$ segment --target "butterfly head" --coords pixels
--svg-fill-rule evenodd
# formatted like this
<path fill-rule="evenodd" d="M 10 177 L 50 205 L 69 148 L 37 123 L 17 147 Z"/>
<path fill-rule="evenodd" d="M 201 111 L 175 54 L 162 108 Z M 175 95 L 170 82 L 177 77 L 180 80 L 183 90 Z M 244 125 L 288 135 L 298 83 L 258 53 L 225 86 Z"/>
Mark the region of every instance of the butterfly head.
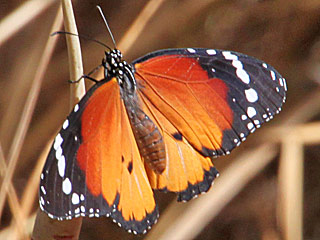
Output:
<path fill-rule="evenodd" d="M 136 89 L 136 83 L 133 72 L 133 67 L 129 64 L 126 61 L 122 60 L 122 55 L 123 56 L 120 50 L 116 49 L 113 50 L 109 52 L 105 52 L 105 56 L 103 60 L 102 59 L 102 64 L 105 70 L 104 72 L 105 76 L 106 79 L 110 79 L 114 77 L 116 78 L 122 90 L 126 92 L 128 94 L 133 94 L 133 93 Z"/>

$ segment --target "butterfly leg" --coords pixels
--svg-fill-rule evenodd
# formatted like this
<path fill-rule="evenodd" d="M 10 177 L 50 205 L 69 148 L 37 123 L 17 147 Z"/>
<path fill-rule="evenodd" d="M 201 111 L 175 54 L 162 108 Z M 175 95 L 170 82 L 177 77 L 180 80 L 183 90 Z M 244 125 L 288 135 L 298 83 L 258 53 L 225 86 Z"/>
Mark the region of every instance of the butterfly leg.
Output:
<path fill-rule="evenodd" d="M 73 84 L 74 83 L 78 83 L 81 79 L 85 78 L 83 79 L 88 79 L 96 83 L 99 82 L 99 81 L 93 78 L 88 75 L 85 74 L 83 75 L 78 79 L 74 81 L 72 80 L 68 80 L 68 82 Z"/>
<path fill-rule="evenodd" d="M 99 81 L 89 76 L 91 75 L 101 68 L 102 66 L 101 64 L 99 65 L 95 68 L 92 70 L 87 74 L 82 75 L 80 78 L 74 81 L 70 80 L 67 81 L 70 83 L 77 83 L 82 79 L 88 79 L 96 83 Z"/>

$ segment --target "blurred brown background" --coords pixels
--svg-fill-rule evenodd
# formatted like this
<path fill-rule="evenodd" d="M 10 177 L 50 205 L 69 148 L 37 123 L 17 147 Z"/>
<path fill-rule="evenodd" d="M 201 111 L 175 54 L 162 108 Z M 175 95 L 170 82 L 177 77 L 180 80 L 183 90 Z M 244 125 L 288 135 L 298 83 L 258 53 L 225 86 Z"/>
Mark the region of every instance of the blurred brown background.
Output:
<path fill-rule="evenodd" d="M 164 48 L 199 47 L 225 49 L 241 52 L 261 59 L 274 66 L 287 80 L 288 90 L 287 102 L 283 108 L 283 112 L 271 122 L 262 127 L 268 129 L 286 123 L 285 127 L 294 129 L 296 124 L 302 125 L 308 122 L 317 122 L 320 118 L 320 93 L 319 89 L 320 77 L 320 0 L 314 0 L 237 0 L 172 0 L 162 1 L 148 20 L 141 16 L 141 11 L 151 12 L 146 7 L 150 1 L 142 0 L 131 1 L 119 0 L 100 1 L 88 0 L 78 0 L 73 3 L 79 33 L 107 43 L 112 48 L 112 43 L 96 7 L 98 3 L 103 9 L 118 44 L 138 16 L 145 25 L 132 45 L 124 51 L 125 60 L 130 61 L 149 52 Z M 17 132 L 21 126 L 21 116 L 46 44 L 49 38 L 51 29 L 60 1 L 48 1 L 48 6 L 41 7 L 44 1 L 0 0 L 0 139 L 2 151 L 7 163 L 10 156 L 15 155 L 17 159 L 12 182 L 21 206 L 26 198 L 29 202 L 25 208 L 25 221 L 38 208 L 37 191 L 38 168 L 44 163 L 39 157 L 52 137 L 56 133 L 69 111 L 69 73 L 67 51 L 64 36 L 54 36 L 58 41 L 44 75 L 41 86 L 34 99 L 36 103 L 30 124 L 21 140 L 21 150 L 14 140 Z M 282 176 L 279 172 L 279 164 L 283 148 L 281 144 L 276 144 L 277 156 L 245 186 L 241 190 L 232 201 L 218 211 L 218 215 L 207 223 L 205 227 L 195 239 L 288 239 L 284 233 L 279 206 L 279 183 Z M 312 144 L 303 144 L 303 163 L 298 170 L 304 174 L 302 181 L 303 187 L 303 236 L 295 239 L 320 239 L 320 155 L 319 142 L 313 140 Z M 84 219 L 80 239 L 142 239 L 147 236 L 136 236 L 128 234 L 107 218 L 103 219 Z M 266 140 L 263 134 L 269 131 L 260 129 L 229 156 L 217 159 L 215 163 L 221 174 L 236 161 L 238 156 L 257 147 Z M 81 40 L 85 74 L 99 64 L 104 54 L 104 48 L 90 41 Z M 7 198 L 1 217 L 0 238 L 9 231 L 15 231 L 11 226 L 14 222 L 12 209 Z M 155 193 L 160 207 L 160 217 L 167 207 L 176 197 L 172 194 Z M 10 31 L 20 22 L 28 22 L 11 35 Z M 31 9 L 18 12 L 28 2 L 35 2 Z M 1 180 L 8 169 L 1 165 Z M 320 132 L 312 131 L 316 138 Z M 8 19 L 9 15 L 15 13 L 14 18 Z M 32 229 L 28 222 L 27 229 Z M 6 20 L 7 28 L 3 27 Z M 210 190 L 215 191 L 215 186 Z"/>

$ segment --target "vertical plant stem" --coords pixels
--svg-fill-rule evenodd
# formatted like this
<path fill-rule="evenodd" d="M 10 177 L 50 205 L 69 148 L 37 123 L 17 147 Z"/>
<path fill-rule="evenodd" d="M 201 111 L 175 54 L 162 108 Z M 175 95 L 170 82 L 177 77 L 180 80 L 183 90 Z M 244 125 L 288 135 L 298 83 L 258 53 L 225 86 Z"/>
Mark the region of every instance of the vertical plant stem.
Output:
<path fill-rule="evenodd" d="M 68 50 L 69 68 L 70 76 L 70 80 L 75 81 L 79 79 L 83 74 L 83 68 L 81 51 L 79 38 L 75 36 L 66 35 L 67 46 Z M 64 19 L 64 23 L 65 31 L 76 34 L 79 34 L 76 26 L 75 18 L 73 12 L 71 0 L 62 0 L 62 7 Z M 70 111 L 75 104 L 79 102 L 81 98 L 85 95 L 85 88 L 84 79 L 81 79 L 78 83 L 70 84 Z"/>
<path fill-rule="evenodd" d="M 279 209 L 280 223 L 284 239 L 287 240 L 301 240 L 303 236 L 303 215 L 302 211 L 303 207 L 303 143 L 299 141 L 299 137 L 295 134 L 288 134 L 283 140 L 281 150 L 281 154 L 279 170 Z"/>

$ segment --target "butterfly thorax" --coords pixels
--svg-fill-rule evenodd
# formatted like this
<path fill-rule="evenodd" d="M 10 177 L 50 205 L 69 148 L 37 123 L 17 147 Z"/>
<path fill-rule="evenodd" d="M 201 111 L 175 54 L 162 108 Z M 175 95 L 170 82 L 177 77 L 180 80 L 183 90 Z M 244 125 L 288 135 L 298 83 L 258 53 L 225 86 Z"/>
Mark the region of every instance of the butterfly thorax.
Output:
<path fill-rule="evenodd" d="M 136 91 L 136 81 L 134 75 L 134 71 L 131 65 L 121 59 L 123 54 L 118 50 L 116 49 L 108 53 L 106 51 L 106 56 L 102 63 L 105 69 L 105 77 L 109 79 L 116 77 L 120 88 L 120 93 L 123 100 L 138 147 L 140 154 L 146 163 L 150 166 L 152 170 L 159 174 L 163 172 L 166 166 L 165 160 L 166 156 L 165 147 L 162 136 L 158 128 L 154 123 L 144 112 L 141 108 L 141 104 Z"/>
<path fill-rule="evenodd" d="M 102 65 L 105 69 L 104 73 L 106 79 L 110 79 L 114 77 L 116 77 L 117 80 L 122 92 L 121 91 L 122 95 L 127 94 L 131 95 L 135 92 L 136 88 L 136 81 L 133 74 L 133 67 L 129 64 L 126 61 L 122 60 L 122 54 L 119 50 L 115 49 L 113 51 L 109 52 L 105 52 L 105 57 L 102 61 Z"/>

